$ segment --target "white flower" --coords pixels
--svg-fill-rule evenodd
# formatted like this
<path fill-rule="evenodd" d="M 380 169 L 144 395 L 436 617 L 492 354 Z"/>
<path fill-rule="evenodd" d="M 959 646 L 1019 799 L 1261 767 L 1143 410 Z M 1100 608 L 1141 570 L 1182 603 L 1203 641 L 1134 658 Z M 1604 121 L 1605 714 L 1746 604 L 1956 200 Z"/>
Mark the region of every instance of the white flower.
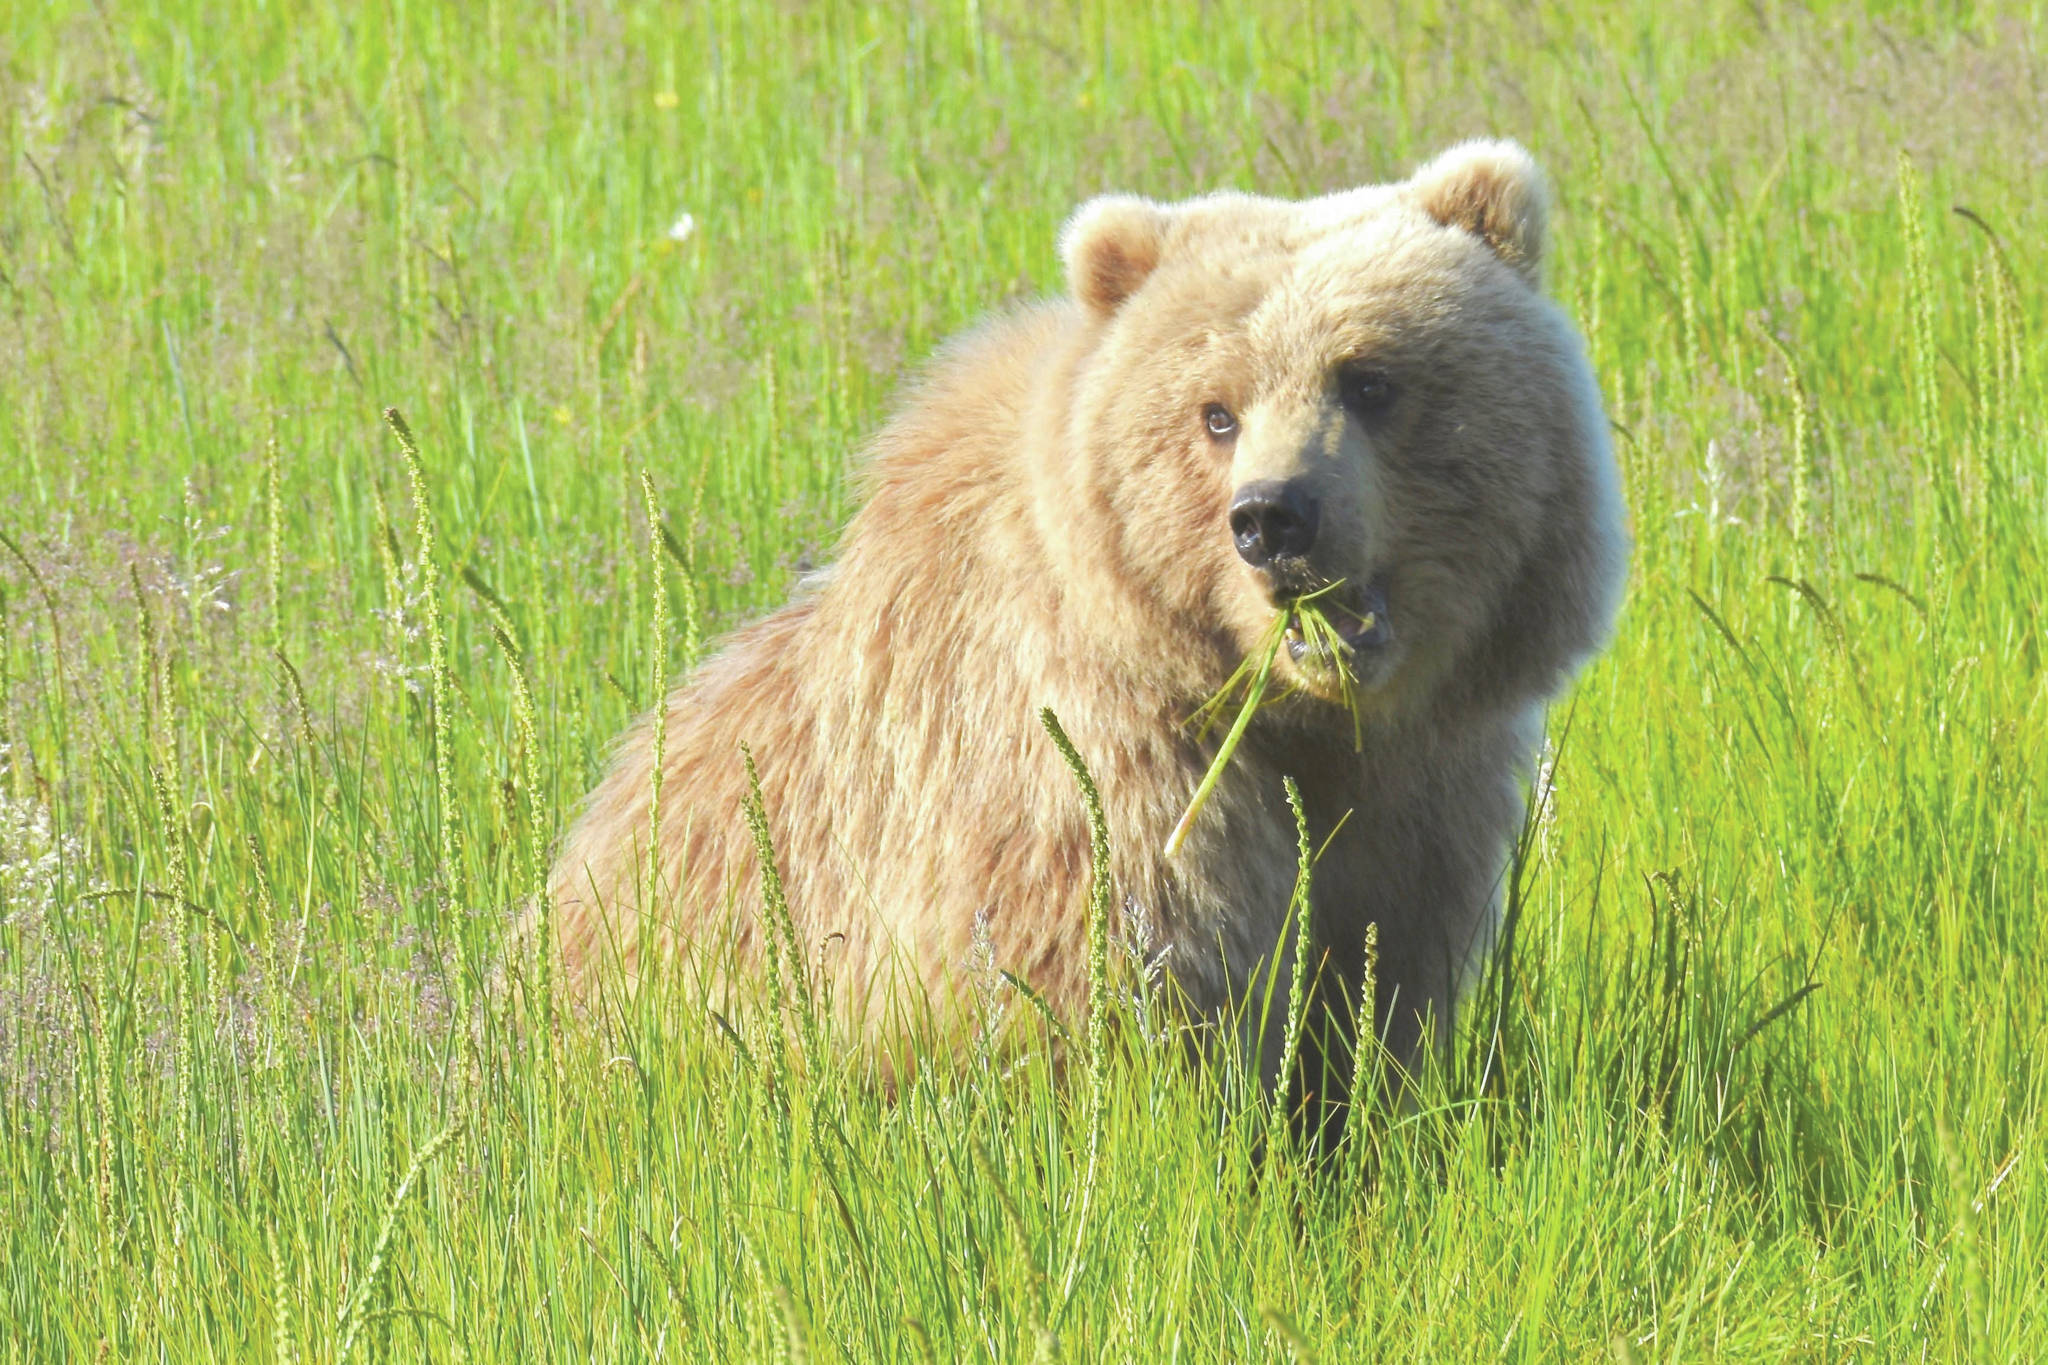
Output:
<path fill-rule="evenodd" d="M 695 232 L 696 225 L 693 215 L 687 211 L 680 214 L 668 230 L 667 236 L 670 241 L 678 243 L 686 242 Z"/>
<path fill-rule="evenodd" d="M 16 802 L 0 787 L 0 922 L 36 927 L 59 907 L 67 881 L 65 871 L 69 865 L 74 879 L 88 852 L 80 840 L 54 828 L 48 811 L 32 799 Z M 4 774 L 13 756 L 9 746 L 0 745 L 0 774 Z M 97 878 L 87 878 L 87 891 L 104 890 Z"/>

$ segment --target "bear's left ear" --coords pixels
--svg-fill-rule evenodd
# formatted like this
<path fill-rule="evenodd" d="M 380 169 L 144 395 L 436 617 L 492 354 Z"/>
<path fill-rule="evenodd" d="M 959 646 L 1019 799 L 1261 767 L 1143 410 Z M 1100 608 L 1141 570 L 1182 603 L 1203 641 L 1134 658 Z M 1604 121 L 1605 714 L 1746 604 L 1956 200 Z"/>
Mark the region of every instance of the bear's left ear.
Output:
<path fill-rule="evenodd" d="M 1544 175 L 1528 152 L 1518 144 L 1508 140 L 1474 140 L 1454 146 L 1419 169 L 1407 184 L 1408 193 L 1429 216 L 1442 225 L 1463 229 L 1480 238 L 1533 285 L 1539 282 L 1547 234 L 1548 193 Z"/>
<path fill-rule="evenodd" d="M 1169 220 L 1165 209 L 1152 201 L 1131 195 L 1105 195 L 1089 201 L 1074 214 L 1061 233 L 1059 251 L 1065 265 L 1071 294 L 1099 315 L 1108 316 L 1139 288 L 1160 262 Z"/>

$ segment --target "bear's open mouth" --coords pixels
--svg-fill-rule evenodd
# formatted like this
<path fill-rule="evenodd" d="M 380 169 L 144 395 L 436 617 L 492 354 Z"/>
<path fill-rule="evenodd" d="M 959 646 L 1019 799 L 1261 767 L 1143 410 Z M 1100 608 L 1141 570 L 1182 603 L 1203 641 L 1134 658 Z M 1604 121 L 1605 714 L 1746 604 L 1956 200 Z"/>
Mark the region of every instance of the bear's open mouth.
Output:
<path fill-rule="evenodd" d="M 1334 668 L 1340 667 L 1356 676 L 1355 660 L 1383 649 L 1393 637 L 1383 581 L 1376 580 L 1358 589 L 1342 583 L 1317 593 L 1304 595 L 1297 601 L 1313 598 L 1322 609 L 1321 618 L 1334 628 L 1334 634 L 1305 624 L 1304 614 L 1289 603 L 1285 640 L 1290 660 L 1298 665 L 1313 662 Z"/>

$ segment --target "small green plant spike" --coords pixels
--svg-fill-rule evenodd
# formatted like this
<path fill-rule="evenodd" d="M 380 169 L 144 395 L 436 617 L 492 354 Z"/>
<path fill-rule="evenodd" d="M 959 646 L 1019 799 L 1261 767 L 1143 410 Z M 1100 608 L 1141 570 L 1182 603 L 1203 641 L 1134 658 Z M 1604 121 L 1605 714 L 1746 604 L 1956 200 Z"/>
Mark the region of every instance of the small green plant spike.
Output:
<path fill-rule="evenodd" d="M 265 1224 L 265 1243 L 271 1270 L 272 1343 L 274 1359 L 281 1365 L 296 1365 L 299 1357 L 290 1327 L 287 1269 L 279 1248 L 274 1221 Z"/>
<path fill-rule="evenodd" d="M 1297 837 L 1297 877 L 1290 906 L 1290 919 L 1282 934 L 1292 938 L 1293 954 L 1281 1058 L 1268 1113 L 1267 1152 L 1277 1151 L 1285 1129 L 1290 1082 L 1297 1059 L 1306 1018 L 1309 975 L 1312 876 L 1314 859 L 1299 786 L 1291 776 L 1284 778 L 1285 795 L 1294 820 Z"/>
<path fill-rule="evenodd" d="M 1343 1139 L 1345 1150 L 1345 1186 L 1354 1201 L 1360 1196 L 1366 1171 L 1366 1132 L 1362 1118 L 1377 1080 L 1372 1062 L 1379 1057 L 1377 1004 L 1378 922 L 1368 922 L 1364 929 L 1361 973 L 1353 1008 L 1352 1072 L 1345 1098 L 1348 1110 Z"/>
<path fill-rule="evenodd" d="M 748 782 L 748 794 L 742 810 L 753 838 L 762 881 L 762 957 L 765 970 L 772 1061 L 782 1115 L 786 1118 L 792 1098 L 783 1017 L 793 1008 L 797 1016 L 800 1056 L 814 1070 L 821 1057 L 822 1041 L 812 992 L 777 863 L 757 766 L 750 747 L 743 742 L 740 746 Z"/>
<path fill-rule="evenodd" d="M 1071 1295 L 1080 1260 L 1081 1239 L 1087 1226 L 1100 1151 L 1105 1109 L 1104 1077 L 1108 1002 L 1108 921 L 1112 890 L 1107 824 L 1100 793 L 1086 765 L 1050 706 L 1040 710 L 1040 720 L 1073 774 L 1083 796 L 1090 828 L 1091 868 L 1088 933 L 1089 998 L 1086 1042 L 1088 1082 L 1088 1142 L 1074 1249 L 1064 1280 L 1063 1298 Z"/>
<path fill-rule="evenodd" d="M 1901 148 L 1897 158 L 1897 184 L 1907 252 L 1907 303 L 1912 362 L 1912 387 L 1914 427 L 1923 458 L 1932 459 L 1938 446 L 1936 395 L 1936 363 L 1931 272 L 1920 177 L 1910 154 Z"/>
<path fill-rule="evenodd" d="M 454 1142 L 462 1130 L 464 1119 L 459 1115 L 417 1151 L 389 1202 L 358 1290 L 345 1309 L 341 1320 L 341 1343 L 336 1358 L 345 1365 L 352 1354 L 369 1307 L 380 1287 L 400 1214 L 409 1195 L 428 1166 Z"/>
<path fill-rule="evenodd" d="M 266 607 L 269 613 L 268 628 L 270 653 L 281 653 L 283 648 L 282 569 L 283 517 L 279 447 L 273 418 L 272 428 L 267 441 L 264 466 L 266 523 L 265 550 Z"/>
<path fill-rule="evenodd" d="M 648 533 L 651 608 L 652 702 L 651 762 L 649 776 L 649 824 L 643 904 L 655 905 L 662 894 L 660 840 L 661 802 L 667 715 L 667 659 L 669 647 L 669 597 L 663 557 L 665 532 L 651 474 L 643 466 L 640 475 Z"/>
<path fill-rule="evenodd" d="M 374 519 L 374 546 L 382 577 L 385 605 L 388 615 L 388 638 L 394 651 L 403 645 L 402 616 L 404 609 L 404 589 L 396 538 L 389 507 L 379 481 L 371 480 L 370 489 Z"/>
<path fill-rule="evenodd" d="M 166 775 L 153 761 L 147 768 L 164 846 L 174 939 L 174 1082 L 177 1088 L 177 1127 L 174 1148 L 182 1162 L 191 1142 L 191 1128 L 196 1121 L 197 1087 L 192 1050 L 193 1018 L 189 934 L 183 909 L 186 893 L 187 872 L 183 846 L 183 832 Z"/>
<path fill-rule="evenodd" d="M 1790 464 L 1792 491 L 1792 528 L 1797 570 L 1803 573 L 1811 569 L 1812 500 L 1811 493 L 1813 474 L 1810 427 L 1811 398 L 1800 370 L 1788 347 L 1766 326 L 1759 323 L 1755 330 L 1785 367 L 1792 405 L 1792 454 Z"/>
<path fill-rule="evenodd" d="M 543 1060 L 540 1082 L 550 1090 L 543 1108 L 552 1112 L 552 1092 L 559 1084 L 560 1061 L 556 1038 L 557 1024 L 553 995 L 553 968 L 555 952 L 552 917 L 553 906 L 546 849 L 548 822 L 546 801 L 540 778 L 538 722 L 527 672 L 516 644 L 505 629 L 494 625 L 493 635 L 512 675 L 514 719 L 522 750 L 528 836 L 528 853 L 535 912 L 532 949 L 538 1007 L 538 1038 Z"/>
<path fill-rule="evenodd" d="M 436 783 L 439 862 L 446 900 L 442 932 L 456 954 L 455 975 L 456 1025 L 466 1063 L 474 1060 L 470 980 L 463 950 L 464 900 L 453 771 L 452 742 L 453 687 L 448 661 L 448 647 L 439 598 L 435 521 L 429 501 L 427 481 L 417 440 L 399 408 L 387 407 L 383 415 L 398 441 L 406 464 L 414 506 L 424 614 L 429 644 L 430 693 L 433 735 L 432 758 Z"/>
<path fill-rule="evenodd" d="M 428 487 L 417 440 L 402 413 L 395 407 L 388 407 L 383 416 L 397 438 L 407 468 L 415 511 L 415 534 L 418 545 L 422 597 L 429 642 L 430 692 L 434 738 L 433 754 L 438 802 L 441 872 L 448 882 L 451 904 L 460 896 L 451 753 L 451 692 L 446 641 L 439 601 L 435 522 L 428 497 Z"/>

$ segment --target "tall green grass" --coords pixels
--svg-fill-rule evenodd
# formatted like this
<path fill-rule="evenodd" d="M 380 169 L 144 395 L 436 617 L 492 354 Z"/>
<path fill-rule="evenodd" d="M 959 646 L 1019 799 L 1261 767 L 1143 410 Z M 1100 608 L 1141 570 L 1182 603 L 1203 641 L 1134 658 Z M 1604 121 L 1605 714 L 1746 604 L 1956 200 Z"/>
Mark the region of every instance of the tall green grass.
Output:
<path fill-rule="evenodd" d="M 2039 89 L 2048 69 L 2033 8 L 1346 6 L 697 6 L 669 11 L 176 3 L 24 8 L 0 39 L 0 1359 L 1066 1358 L 2026 1359 L 2046 1351 L 2041 802 L 2048 774 Z M 1314 1170 L 1238 1076 L 1188 1067 L 1134 943 L 1099 943 L 1108 1008 L 1056 1085 L 1053 1028 L 994 968 L 981 988 L 1020 1046 L 913 1073 L 892 1101 L 806 1031 L 711 1017 L 683 992 L 558 1011 L 544 960 L 511 957 L 513 920 L 610 737 L 723 628 L 778 601 L 849 511 L 851 457 L 914 361 L 987 307 L 1056 287 L 1056 225 L 1095 190 L 1311 192 L 1398 175 L 1449 140 L 1486 132 L 1524 138 L 1559 182 L 1552 288 L 1581 321 L 1611 404 L 1638 548 L 1616 642 L 1560 708 L 1511 898 L 1513 954 L 1472 996 L 1451 1065 Z"/>

